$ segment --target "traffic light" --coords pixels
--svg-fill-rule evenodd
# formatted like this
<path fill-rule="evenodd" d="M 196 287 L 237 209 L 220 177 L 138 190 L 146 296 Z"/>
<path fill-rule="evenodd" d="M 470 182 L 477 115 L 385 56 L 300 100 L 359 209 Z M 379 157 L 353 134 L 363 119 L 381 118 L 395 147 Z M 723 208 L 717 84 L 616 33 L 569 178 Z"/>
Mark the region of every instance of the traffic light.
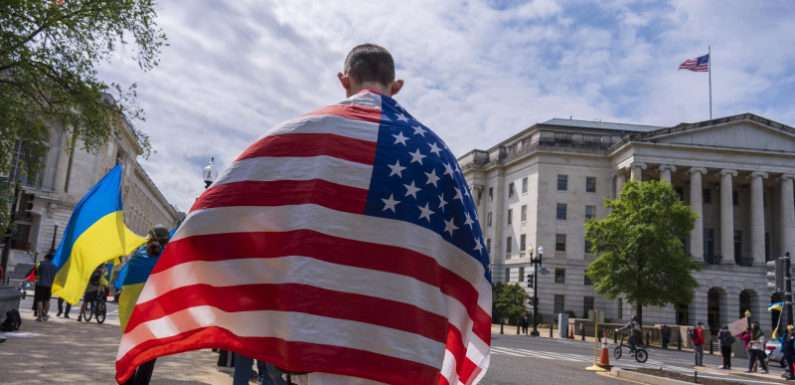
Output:
<path fill-rule="evenodd" d="M 766 270 L 767 285 L 769 292 L 784 292 L 784 277 L 785 273 L 784 262 L 781 258 L 775 258 L 777 259 L 766 262 Z"/>
<path fill-rule="evenodd" d="M 20 219 L 32 219 L 32 212 L 34 205 L 35 195 L 28 193 L 22 193 L 19 204 L 18 211 Z"/>
<path fill-rule="evenodd" d="M 527 287 L 529 288 L 533 288 L 534 284 L 534 275 L 532 274 L 528 274 L 527 277 Z"/>

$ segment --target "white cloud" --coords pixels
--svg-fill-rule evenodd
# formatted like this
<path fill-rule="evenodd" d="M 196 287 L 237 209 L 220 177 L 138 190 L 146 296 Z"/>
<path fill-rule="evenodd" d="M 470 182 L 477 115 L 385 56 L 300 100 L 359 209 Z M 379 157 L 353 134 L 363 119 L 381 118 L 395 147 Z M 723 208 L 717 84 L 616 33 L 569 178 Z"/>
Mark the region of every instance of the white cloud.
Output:
<path fill-rule="evenodd" d="M 408 82 L 397 99 L 441 136 L 458 155 L 475 147 L 488 147 L 523 128 L 555 116 L 667 124 L 706 118 L 706 75 L 675 70 L 681 60 L 704 53 L 707 44 L 713 44 L 715 105 L 720 116 L 751 110 L 790 124 L 795 115 L 783 102 L 764 98 L 772 92 L 791 99 L 795 92 L 793 36 L 792 12 L 784 3 L 731 3 L 732 7 L 691 1 L 654 2 L 616 1 L 601 3 L 602 9 L 584 3 L 543 0 L 501 7 L 474 2 L 408 0 L 386 4 L 381 2 L 251 1 L 162 2 L 159 20 L 170 40 L 157 69 L 143 74 L 129 61 L 116 60 L 101 71 L 108 80 L 139 83 L 139 103 L 147 110 L 147 122 L 137 124 L 149 134 L 158 153 L 143 164 L 169 199 L 185 210 L 202 190 L 201 169 L 210 155 L 226 166 L 238 153 L 276 123 L 343 98 L 335 77 L 348 50 L 357 43 L 374 42 L 389 48 L 397 60 L 399 76 Z"/>

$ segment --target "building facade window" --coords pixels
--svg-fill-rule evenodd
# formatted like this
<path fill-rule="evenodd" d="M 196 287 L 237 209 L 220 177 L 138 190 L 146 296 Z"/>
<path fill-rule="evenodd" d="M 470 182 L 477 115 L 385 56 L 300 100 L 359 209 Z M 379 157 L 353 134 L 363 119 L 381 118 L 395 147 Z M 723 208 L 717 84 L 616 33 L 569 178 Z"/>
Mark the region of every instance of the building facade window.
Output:
<path fill-rule="evenodd" d="M 677 187 L 676 186 L 675 191 L 680 201 L 684 202 L 685 200 L 684 189 L 681 187 Z"/>
<path fill-rule="evenodd" d="M 554 281 L 557 284 L 565 284 L 566 274 L 566 269 L 564 268 L 555 268 L 555 272 Z"/>
<path fill-rule="evenodd" d="M 596 177 L 592 177 L 588 176 L 590 177 L 586 177 L 586 192 L 591 193 L 595 193 L 596 191 Z"/>
<path fill-rule="evenodd" d="M 594 297 L 590 296 L 586 296 L 584 297 L 583 310 L 583 318 L 588 318 L 590 313 L 594 310 Z"/>
<path fill-rule="evenodd" d="M 528 178 L 526 177 L 525 176 L 522 180 L 522 192 L 523 194 L 528 192 Z"/>
<path fill-rule="evenodd" d="M 565 252 L 566 250 L 566 235 L 564 234 L 556 234 L 556 245 L 555 247 L 556 251 L 561 252 Z"/>
<path fill-rule="evenodd" d="M 566 220 L 567 218 L 567 204 L 563 203 L 558 203 L 557 205 L 556 216 L 558 220 Z"/>
<path fill-rule="evenodd" d="M 523 267 L 519 267 L 519 274 L 518 281 L 520 282 L 524 282 L 525 280 L 525 268 Z"/>
<path fill-rule="evenodd" d="M 714 250 L 715 242 L 714 237 L 715 233 L 713 228 L 705 228 L 704 231 L 704 256 L 705 260 L 710 261 L 714 259 L 715 253 L 715 248 Z"/>
<path fill-rule="evenodd" d="M 506 239 L 506 257 L 509 258 L 512 251 L 512 237 L 508 236 Z"/>
<path fill-rule="evenodd" d="M 678 325 L 686 325 L 690 324 L 689 310 L 689 306 L 685 304 L 676 304 L 675 307 L 676 317 L 676 321 Z"/>
<path fill-rule="evenodd" d="M 561 174 L 557 176 L 557 190 L 560 191 L 567 191 L 568 189 L 568 175 L 563 175 Z"/>
<path fill-rule="evenodd" d="M 491 239 L 489 238 L 488 237 L 486 241 L 487 249 L 487 250 L 490 255 L 492 250 L 491 247 Z"/>
<path fill-rule="evenodd" d="M 743 259 L 743 232 L 740 230 L 734 230 L 734 252 L 735 258 L 738 262 Z M 737 264 L 743 264 L 739 263 Z"/>
<path fill-rule="evenodd" d="M 586 205 L 585 208 L 585 216 L 586 220 L 594 219 L 596 211 L 596 206 L 592 205 Z"/>
<path fill-rule="evenodd" d="M 505 268 L 505 280 L 506 282 L 510 282 L 510 268 Z"/>
<path fill-rule="evenodd" d="M 592 286 L 592 282 L 590 278 L 588 276 L 586 271 L 584 274 L 584 279 L 583 284 L 586 286 Z"/>
<path fill-rule="evenodd" d="M 493 193 L 493 187 L 489 187 L 488 192 L 490 202 L 491 201 L 493 201 L 494 194 Z"/>
<path fill-rule="evenodd" d="M 508 196 L 509 198 L 513 197 L 513 196 L 515 192 L 514 182 L 510 182 L 508 186 Z"/>
<path fill-rule="evenodd" d="M 558 294 L 554 295 L 554 313 L 557 314 L 563 313 L 565 308 L 565 297 L 566 296 Z"/>
<path fill-rule="evenodd" d="M 586 238 L 585 240 L 584 238 L 584 253 L 587 254 L 591 254 L 592 252 L 591 250 L 592 244 L 590 240 Z"/>
<path fill-rule="evenodd" d="M 492 212 L 488 212 L 487 215 L 487 226 L 490 227 L 492 226 L 492 220 L 493 220 L 492 216 Z"/>
<path fill-rule="evenodd" d="M 507 224 L 512 224 L 512 209 L 508 209 L 507 212 Z"/>
<path fill-rule="evenodd" d="M 732 193 L 732 197 L 734 207 L 739 205 L 739 195 L 737 190 L 733 190 Z"/>
<path fill-rule="evenodd" d="M 521 221 L 524 222 L 527 220 L 527 205 L 523 205 L 521 206 L 520 217 Z"/>
<path fill-rule="evenodd" d="M 522 252 L 526 250 L 526 234 L 521 234 L 520 237 L 520 241 L 519 250 Z"/>
<path fill-rule="evenodd" d="M 703 201 L 704 204 L 711 204 L 712 201 L 711 196 L 711 189 L 703 189 L 702 193 Z"/>

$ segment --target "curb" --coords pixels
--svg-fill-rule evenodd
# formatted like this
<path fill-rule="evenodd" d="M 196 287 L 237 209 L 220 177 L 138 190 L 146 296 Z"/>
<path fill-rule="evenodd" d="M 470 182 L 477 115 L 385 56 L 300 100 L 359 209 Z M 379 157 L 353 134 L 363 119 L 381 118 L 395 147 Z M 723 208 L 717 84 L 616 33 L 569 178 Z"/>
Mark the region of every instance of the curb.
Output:
<path fill-rule="evenodd" d="M 610 375 L 617 378 L 650 385 L 692 385 L 693 383 L 662 377 L 614 368 L 614 369 L 610 371 Z"/>

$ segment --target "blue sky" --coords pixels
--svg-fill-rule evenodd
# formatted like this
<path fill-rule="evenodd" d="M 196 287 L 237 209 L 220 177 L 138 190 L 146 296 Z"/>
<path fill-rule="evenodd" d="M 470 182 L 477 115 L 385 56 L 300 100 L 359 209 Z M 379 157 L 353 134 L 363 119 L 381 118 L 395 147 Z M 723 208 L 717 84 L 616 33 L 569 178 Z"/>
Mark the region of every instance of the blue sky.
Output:
<path fill-rule="evenodd" d="M 206 0 L 186 2 L 169 1 L 159 4 L 161 26 L 170 38 L 159 67 L 143 74 L 123 51 L 100 71 L 104 79 L 125 84 L 138 83 L 138 102 L 146 110 L 147 120 L 135 125 L 148 133 L 157 152 L 142 163 L 164 193 L 179 209 L 186 210 L 201 191 L 200 171 L 206 159 L 214 155 L 222 167 L 276 123 L 339 100 L 344 96 L 335 79 L 347 51 L 358 43 L 373 42 L 391 49 L 398 65 L 398 76 L 407 82 L 397 99 L 414 115 L 437 132 L 458 156 L 474 148 L 486 148 L 537 122 L 559 117 L 664 125 L 707 119 L 707 74 L 676 70 L 681 61 L 704 54 L 712 45 L 714 116 L 752 112 L 795 126 L 795 5 L 788 1 L 702 1 L 698 0 L 636 1 L 493 0 L 489 1 L 263 1 L 257 0 L 226 2 Z"/>

